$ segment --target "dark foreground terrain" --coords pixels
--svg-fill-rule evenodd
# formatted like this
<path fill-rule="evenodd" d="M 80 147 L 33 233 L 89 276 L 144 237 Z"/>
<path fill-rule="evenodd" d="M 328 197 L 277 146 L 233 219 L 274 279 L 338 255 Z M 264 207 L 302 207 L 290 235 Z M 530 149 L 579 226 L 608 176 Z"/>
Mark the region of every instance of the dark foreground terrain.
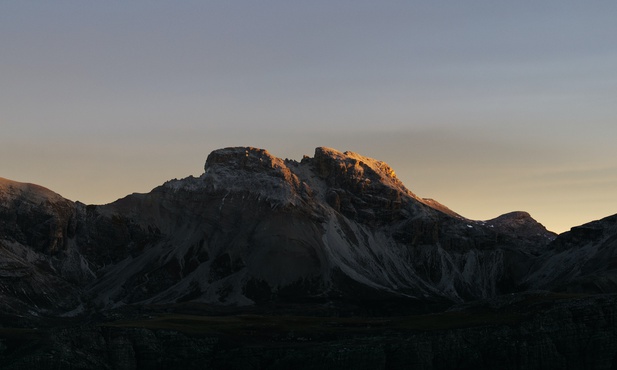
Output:
<path fill-rule="evenodd" d="M 169 181 L 146 194 L 133 194 L 107 205 L 88 205 L 70 201 L 43 187 L 0 178 L 0 368 L 5 369 L 566 369 L 617 369 L 617 215 L 578 226 L 559 236 L 549 231 L 524 212 L 513 212 L 485 221 L 469 220 L 434 200 L 420 198 L 404 187 L 388 164 L 353 153 L 320 148 L 300 162 L 275 158 L 264 150 L 252 148 L 227 148 L 210 153 L 202 176 Z"/>
<path fill-rule="evenodd" d="M 99 318 L 43 321 L 41 327 L 0 328 L 0 361 L 2 369 L 348 369 L 612 369 L 617 367 L 617 295 L 585 296 L 542 293 L 502 297 L 435 314 L 385 317 L 352 316 L 337 317 L 313 307 L 312 316 L 293 314 L 298 307 L 253 308 L 247 312 L 229 311 L 197 305 L 158 307 L 126 310 L 108 312 Z M 280 314 L 264 313 L 275 308 Z"/>

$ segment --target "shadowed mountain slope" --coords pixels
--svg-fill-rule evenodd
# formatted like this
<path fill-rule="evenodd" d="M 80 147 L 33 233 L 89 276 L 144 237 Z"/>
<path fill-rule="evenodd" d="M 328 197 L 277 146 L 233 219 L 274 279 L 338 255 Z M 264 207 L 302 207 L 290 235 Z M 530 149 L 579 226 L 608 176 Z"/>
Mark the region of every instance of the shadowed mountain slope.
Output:
<path fill-rule="evenodd" d="M 570 290 L 597 276 L 594 265 L 602 271 L 611 271 L 610 263 L 594 264 L 595 259 L 606 260 L 595 247 L 585 247 L 588 262 L 576 279 L 564 280 L 566 265 L 550 261 L 583 245 L 610 244 L 615 231 L 602 222 L 595 231 L 585 226 L 557 238 L 524 212 L 514 212 L 486 221 L 469 220 L 431 199 L 420 199 L 403 185 L 388 164 L 350 152 L 341 152 L 328 148 L 317 148 L 313 157 L 304 157 L 302 161 L 282 160 L 261 149 L 240 147 L 216 150 L 209 155 L 202 176 L 169 181 L 146 194 L 133 194 L 108 205 L 89 206 L 71 202 L 42 187 L 5 180 L 0 181 L 0 252 L 2 267 L 0 288 L 7 312 L 27 308 L 36 313 L 86 312 L 132 304 L 154 304 L 190 301 L 224 305 L 248 305 L 267 302 L 349 302 L 360 305 L 386 301 L 406 302 L 410 305 L 447 307 L 453 303 L 489 297 L 531 288 Z M 602 290 L 612 290 L 610 282 Z M 19 287 L 11 282 L 19 278 Z"/>

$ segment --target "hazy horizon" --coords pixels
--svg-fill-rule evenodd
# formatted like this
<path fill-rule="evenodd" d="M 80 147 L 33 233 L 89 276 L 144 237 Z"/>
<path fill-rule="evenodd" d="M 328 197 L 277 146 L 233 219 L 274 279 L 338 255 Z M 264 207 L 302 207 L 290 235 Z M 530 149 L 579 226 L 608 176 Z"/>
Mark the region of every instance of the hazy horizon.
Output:
<path fill-rule="evenodd" d="M 427 3 L 354 1 L 297 3 L 279 1 L 218 3 L 150 1 L 60 2 L 7 2 L 0 4 L 0 134 L 0 177 L 42 185 L 72 200 L 93 204 L 107 203 L 134 192 L 146 192 L 172 178 L 201 175 L 206 157 L 214 149 L 231 146 L 261 147 L 278 157 L 300 160 L 304 154 L 312 156 L 315 147 L 326 146 L 382 160 L 391 165 L 405 185 L 420 197 L 433 198 L 469 219 L 489 219 L 510 211 L 526 211 L 549 229 L 561 233 L 571 227 L 617 213 L 617 124 L 617 54 L 613 39 L 617 31 L 617 2 L 584 3 L 569 1 L 498 3 L 484 1 Z"/>

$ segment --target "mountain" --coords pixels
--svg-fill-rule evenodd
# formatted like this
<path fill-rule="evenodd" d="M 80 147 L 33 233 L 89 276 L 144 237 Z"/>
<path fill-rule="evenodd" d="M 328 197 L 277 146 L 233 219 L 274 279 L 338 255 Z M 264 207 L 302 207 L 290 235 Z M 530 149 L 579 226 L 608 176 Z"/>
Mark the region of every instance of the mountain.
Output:
<path fill-rule="evenodd" d="M 526 277 L 530 289 L 548 289 L 561 292 L 597 294 L 617 292 L 617 214 L 579 226 L 571 228 L 571 230 L 560 235 L 546 247 L 533 268 L 533 273 Z"/>
<path fill-rule="evenodd" d="M 76 235 L 76 207 L 74 203 L 45 188 L 36 185 L 19 183 L 0 178 L 0 292 L 1 312 L 15 314 L 30 313 L 35 315 L 39 311 L 51 310 L 57 312 L 70 309 L 77 304 L 77 287 L 88 280 L 82 275 L 84 269 L 78 267 L 83 261 L 74 244 Z"/>
<path fill-rule="evenodd" d="M 93 206 L 70 202 L 45 188 L 3 180 L 0 192 L 0 228 L 4 280 L 20 278 L 21 288 L 5 284 L 6 299 L 21 302 L 16 307 L 29 306 L 32 311 L 107 309 L 129 304 L 154 304 L 189 301 L 228 305 L 245 305 L 273 301 L 365 301 L 396 300 L 449 304 L 466 300 L 490 297 L 517 290 L 524 278 L 518 262 L 540 253 L 555 236 L 525 213 L 517 212 L 482 222 L 464 218 L 435 201 L 418 197 L 402 185 L 389 165 L 351 152 L 342 153 L 328 148 L 317 148 L 313 158 L 306 157 L 300 162 L 275 158 L 265 150 L 245 147 L 216 150 L 208 156 L 202 176 L 169 181 L 146 194 L 133 194 L 108 205 Z"/>
<path fill-rule="evenodd" d="M 174 356 L 159 346 L 188 346 L 210 348 L 200 340 L 160 334 L 158 330 L 213 336 L 210 327 L 225 324 L 214 340 L 226 342 L 266 334 L 243 326 L 226 315 L 245 321 L 247 315 L 284 315 L 273 326 L 294 327 L 285 315 L 322 316 L 346 329 L 333 338 L 327 328 L 312 334 L 324 341 L 355 342 L 356 334 L 375 342 L 408 343 L 392 333 L 426 330 L 426 325 L 438 334 L 416 338 L 437 347 L 454 337 L 460 351 L 450 356 L 464 358 L 467 350 L 485 357 L 498 350 L 518 358 L 531 351 L 547 352 L 544 340 L 569 333 L 547 332 L 542 323 L 552 320 L 552 314 L 564 318 L 563 327 L 579 333 L 549 355 L 564 360 L 569 352 L 590 353 L 583 345 L 591 337 L 578 329 L 583 323 L 602 322 L 617 298 L 596 298 L 598 294 L 617 294 L 617 215 L 579 226 L 559 236 L 547 230 L 526 212 L 513 212 L 485 221 L 469 220 L 434 200 L 421 198 L 406 188 L 386 163 L 352 153 L 321 147 L 299 161 L 277 159 L 261 148 L 237 147 L 217 150 L 208 155 L 202 176 L 171 180 L 145 194 L 132 194 L 107 205 L 88 205 L 68 200 L 41 186 L 0 179 L 0 363 L 14 363 L 15 368 L 40 368 L 39 359 L 57 357 L 59 368 L 71 363 L 77 368 L 118 368 L 117 358 L 127 356 L 122 362 L 148 361 L 137 347 Z M 510 352 L 505 341 L 494 349 L 479 334 L 489 324 L 493 335 L 539 346 Z M 86 333 L 97 339 L 81 349 L 90 361 L 78 366 L 71 349 Z M 356 325 L 371 327 L 376 317 L 396 315 L 412 318 L 380 324 L 387 332 L 350 329 Z M 444 354 L 434 350 L 423 352 L 435 357 L 417 362 L 430 369 Z M 277 343 L 296 329 L 285 329 L 285 334 L 272 334 L 267 343 Z M 602 343 L 609 343 L 614 328 L 604 325 Z M 231 357 L 235 350 L 218 346 L 214 352 Z M 334 318 L 348 315 L 365 318 L 357 322 Z M 7 350 L 2 338 L 22 344 Z M 314 325 L 313 319 L 297 318 L 298 325 Z M 475 347 L 462 350 L 472 334 Z M 383 350 L 391 354 L 403 350 L 387 346 Z M 32 327 L 47 328 L 39 338 Z M 48 356 L 49 346 L 63 356 Z M 124 353 L 127 343 L 132 343 L 133 353 Z M 511 325 L 518 325 L 520 332 L 508 331 Z M 257 356 L 248 346 L 246 357 Z M 32 358 L 22 355 L 30 351 L 38 355 Z M 165 364 L 162 354 L 152 357 Z M 147 328 L 136 332 L 123 327 Z M 536 365 L 542 356 L 527 361 Z M 180 357 L 192 360 L 190 351 Z M 601 363 L 610 363 L 612 357 L 604 357 Z M 502 367 L 503 363 L 479 362 Z"/>

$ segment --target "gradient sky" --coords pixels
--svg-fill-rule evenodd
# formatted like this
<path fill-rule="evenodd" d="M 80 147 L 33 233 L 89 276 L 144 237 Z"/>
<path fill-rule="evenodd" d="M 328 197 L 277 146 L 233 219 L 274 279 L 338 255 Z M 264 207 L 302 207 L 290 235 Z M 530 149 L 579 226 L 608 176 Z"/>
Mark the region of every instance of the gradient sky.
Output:
<path fill-rule="evenodd" d="M 0 1 L 0 177 L 43 185 L 68 198 L 86 203 L 106 203 L 133 192 L 146 192 L 169 179 L 201 174 L 208 152 L 226 146 L 253 146 L 267 149 L 275 156 L 299 159 L 321 145 L 356 152 L 388 162 L 408 188 L 420 196 L 433 198 L 471 219 L 488 219 L 509 211 L 524 210 L 553 231 L 566 231 L 572 226 L 617 213 L 617 2 L 613 1 L 267 1 L 56 1 Z"/>

